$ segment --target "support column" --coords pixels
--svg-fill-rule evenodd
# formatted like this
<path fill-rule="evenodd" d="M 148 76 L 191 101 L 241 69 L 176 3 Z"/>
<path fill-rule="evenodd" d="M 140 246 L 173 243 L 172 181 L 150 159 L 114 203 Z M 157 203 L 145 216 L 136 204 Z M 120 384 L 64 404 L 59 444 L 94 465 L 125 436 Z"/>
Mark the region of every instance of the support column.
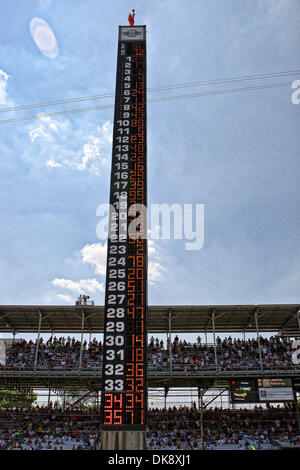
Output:
<path fill-rule="evenodd" d="M 198 392 L 200 396 L 200 424 L 201 442 L 201 449 L 204 450 L 204 437 L 203 420 L 203 391 L 201 387 L 200 389 L 199 387 Z"/>
<path fill-rule="evenodd" d="M 64 388 L 63 397 L 63 410 L 65 410 L 66 404 L 66 391 Z"/>
<path fill-rule="evenodd" d="M 167 407 L 167 399 L 169 388 L 169 387 L 167 384 L 164 388 L 164 400 L 165 410 Z"/>
<path fill-rule="evenodd" d="M 216 346 L 215 329 L 215 310 L 213 310 L 212 313 L 212 318 L 213 334 L 214 347 L 215 359 L 215 363 L 216 371 L 218 366 L 217 363 L 217 353 Z"/>
<path fill-rule="evenodd" d="M 39 309 L 39 319 L 38 334 L 37 343 L 35 353 L 34 370 L 35 371 L 36 371 L 37 365 L 38 354 L 40 338 L 40 334 L 42 318 L 42 315 Z"/>
<path fill-rule="evenodd" d="M 83 309 L 82 312 L 82 316 L 81 333 L 81 339 L 80 350 L 79 367 L 79 371 L 81 371 L 82 365 L 82 359 L 83 341 L 84 323 L 85 319 L 85 315 Z"/>
<path fill-rule="evenodd" d="M 106 431 L 102 431 L 102 436 L 101 441 L 100 450 L 137 450 L 147 450 L 147 446 L 146 437 L 145 431 L 141 431 L 115 430 L 110 431 L 104 430 Z"/>
<path fill-rule="evenodd" d="M 297 394 L 295 390 L 293 391 L 294 395 L 294 404 L 293 402 L 295 409 L 295 410 L 297 421 L 298 427 L 298 431 L 300 434 L 300 412 L 298 403 L 297 398 Z"/>
<path fill-rule="evenodd" d="M 263 365 L 261 351 L 260 341 L 258 325 L 258 309 L 256 309 L 255 314 L 255 319 L 256 327 L 257 337 L 259 353 L 260 363 L 261 368 L 263 371 Z"/>

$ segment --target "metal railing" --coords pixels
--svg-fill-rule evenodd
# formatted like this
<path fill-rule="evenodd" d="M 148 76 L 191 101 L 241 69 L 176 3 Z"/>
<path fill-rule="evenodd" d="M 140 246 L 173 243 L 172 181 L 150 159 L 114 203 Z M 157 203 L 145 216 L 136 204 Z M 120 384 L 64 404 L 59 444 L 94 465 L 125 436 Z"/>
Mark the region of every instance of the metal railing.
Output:
<path fill-rule="evenodd" d="M 262 370 L 258 369 L 254 370 L 218 370 L 214 369 L 210 370 L 189 370 L 171 371 L 167 369 L 165 370 L 148 370 L 148 377 L 165 377 L 169 378 L 184 377 L 226 377 L 245 377 L 249 376 L 262 377 L 262 376 L 269 377 L 269 376 L 286 377 L 300 377 L 300 368 L 296 369 L 268 369 Z M 100 378 L 102 377 L 102 369 L 95 370 L 77 369 L 70 370 L 27 370 L 23 371 L 13 370 L 0 370 L 0 378 L 15 378 L 46 377 L 60 378 L 61 377 L 86 377 L 91 378 L 95 377 Z"/>

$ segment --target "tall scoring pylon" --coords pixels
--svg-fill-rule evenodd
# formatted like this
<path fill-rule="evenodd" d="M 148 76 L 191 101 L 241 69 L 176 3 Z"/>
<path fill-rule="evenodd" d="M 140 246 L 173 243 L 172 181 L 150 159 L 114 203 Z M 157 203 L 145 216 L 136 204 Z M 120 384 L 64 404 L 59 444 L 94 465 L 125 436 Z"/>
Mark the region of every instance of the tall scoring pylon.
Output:
<path fill-rule="evenodd" d="M 147 357 L 146 353 L 147 341 L 147 205 L 146 124 L 146 26 L 119 26 L 119 33 L 112 158 L 110 198 L 109 232 L 107 258 L 104 341 L 101 409 L 102 431 L 101 450 L 115 450 L 126 449 L 131 450 L 146 449 L 146 440 L 145 436 L 147 403 Z"/>

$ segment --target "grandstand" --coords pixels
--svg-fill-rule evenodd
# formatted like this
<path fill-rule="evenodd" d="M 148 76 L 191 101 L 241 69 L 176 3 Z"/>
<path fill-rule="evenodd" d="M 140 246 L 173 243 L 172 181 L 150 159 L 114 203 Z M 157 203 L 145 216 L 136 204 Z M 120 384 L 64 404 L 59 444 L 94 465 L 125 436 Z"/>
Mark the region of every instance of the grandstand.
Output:
<path fill-rule="evenodd" d="M 293 339 L 300 337 L 299 305 L 261 305 L 219 306 L 150 306 L 148 318 L 148 371 L 149 405 L 147 440 L 149 449 L 247 449 L 256 448 L 263 449 L 294 448 L 299 445 L 300 431 L 299 408 L 296 395 L 300 392 L 300 367 L 291 360 L 293 352 Z M 37 390 L 46 396 L 45 403 L 25 408 L 0 405 L 0 449 L 98 449 L 101 435 L 100 422 L 100 396 L 102 372 L 102 341 L 91 336 L 103 333 L 105 308 L 97 306 L 21 306 L 0 306 L 0 331 L 3 337 L 13 334 L 9 340 L 1 340 L 5 356 L 0 359 L 0 391 L 2 399 L 10 391 L 16 391 L 25 397 Z M 192 332 L 199 335 L 195 343 L 188 340 Z M 32 341 L 23 339 L 21 334 L 36 335 Z M 167 335 L 165 340 L 154 338 L 153 334 Z M 162 396 L 161 402 L 155 401 L 155 396 Z M 214 339 L 210 344 L 207 339 L 209 334 Z M 44 339 L 43 335 L 50 335 L 50 339 Z M 80 338 L 70 338 L 73 333 Z M 85 341 L 85 335 L 89 335 L 89 341 Z"/>

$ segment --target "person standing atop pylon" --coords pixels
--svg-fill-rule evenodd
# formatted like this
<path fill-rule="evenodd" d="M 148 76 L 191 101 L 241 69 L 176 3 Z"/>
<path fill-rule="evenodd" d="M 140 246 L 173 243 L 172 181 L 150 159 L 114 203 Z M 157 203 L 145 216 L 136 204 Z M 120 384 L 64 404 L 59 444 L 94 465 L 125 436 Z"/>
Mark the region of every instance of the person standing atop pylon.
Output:
<path fill-rule="evenodd" d="M 132 13 L 129 13 L 128 15 L 128 19 L 130 26 L 134 26 L 134 25 L 135 9 L 132 9 Z"/>

